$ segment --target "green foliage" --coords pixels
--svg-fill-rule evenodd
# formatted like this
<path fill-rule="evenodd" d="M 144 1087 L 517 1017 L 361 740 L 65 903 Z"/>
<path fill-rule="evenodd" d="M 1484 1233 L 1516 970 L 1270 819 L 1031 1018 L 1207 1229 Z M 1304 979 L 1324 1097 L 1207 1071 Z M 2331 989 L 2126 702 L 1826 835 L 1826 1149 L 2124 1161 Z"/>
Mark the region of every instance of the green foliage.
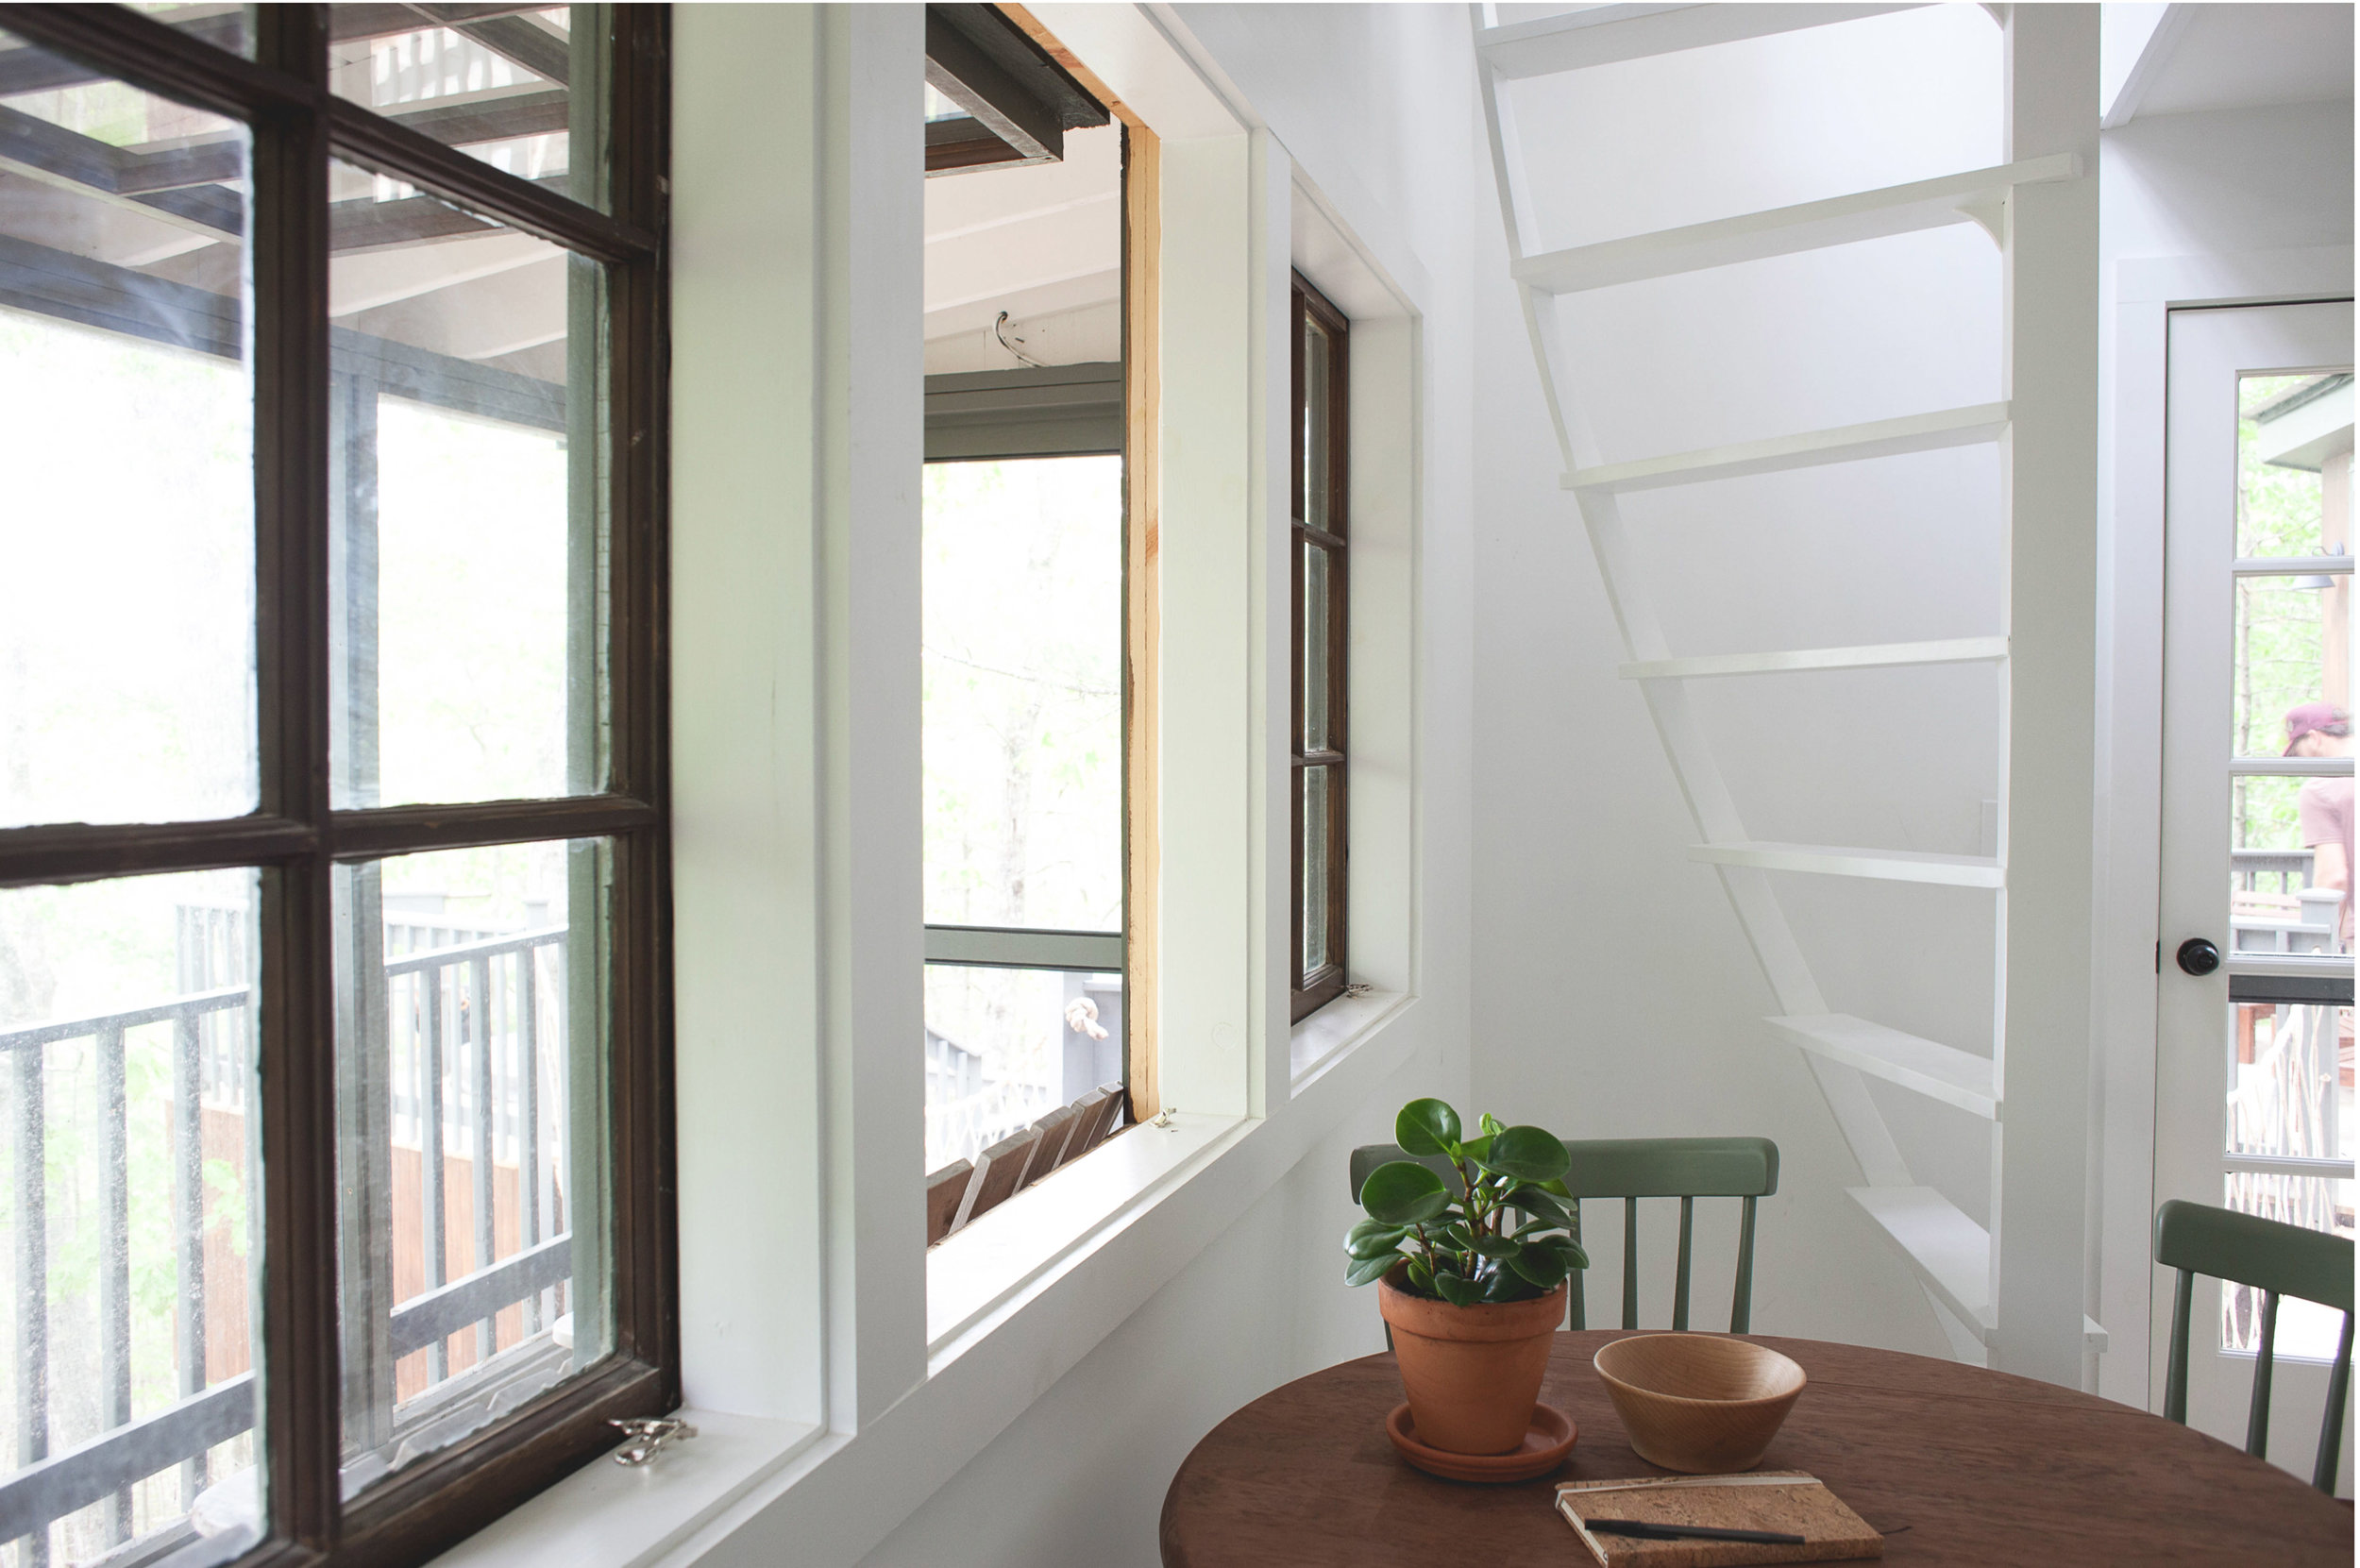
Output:
<path fill-rule="evenodd" d="M 1505 1126 L 1488 1114 L 1480 1119 L 1481 1134 L 1468 1140 L 1455 1108 L 1436 1099 L 1419 1099 L 1405 1105 L 1396 1120 L 1396 1141 L 1413 1155 L 1448 1158 L 1457 1179 L 1455 1184 L 1415 1160 L 1391 1161 L 1369 1172 L 1359 1196 L 1369 1217 L 1354 1225 L 1344 1239 L 1349 1285 L 1368 1285 L 1400 1265 L 1404 1290 L 1459 1306 L 1528 1300 L 1546 1294 L 1590 1260 L 1574 1236 L 1575 1220 L 1562 1180 L 1570 1162 L 1562 1141 L 1539 1126 Z"/>

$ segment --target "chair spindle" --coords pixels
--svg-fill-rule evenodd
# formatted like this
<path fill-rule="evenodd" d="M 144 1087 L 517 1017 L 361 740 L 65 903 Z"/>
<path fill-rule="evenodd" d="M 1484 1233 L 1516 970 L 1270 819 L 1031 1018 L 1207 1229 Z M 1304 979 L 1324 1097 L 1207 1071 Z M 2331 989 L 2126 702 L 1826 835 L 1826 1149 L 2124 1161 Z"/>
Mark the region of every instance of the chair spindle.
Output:
<path fill-rule="evenodd" d="M 1625 1201 L 1626 1233 L 1624 1251 L 1622 1328 L 1626 1331 L 1635 1330 L 1638 1325 L 1637 1223 L 1638 1201 L 1635 1197 L 1626 1197 Z"/>
<path fill-rule="evenodd" d="M 1730 1333 L 1747 1333 L 1750 1328 L 1750 1305 L 1753 1273 L 1757 1198 L 1748 1195 L 1744 1200 L 1730 1327 Z"/>
<path fill-rule="evenodd" d="M 2319 1491 L 2332 1492 L 2336 1479 L 2344 1412 L 2348 1396 L 2354 1333 L 2354 1314 L 2345 1313 L 2337 1352 L 2331 1373 L 2313 1485 Z"/>
<path fill-rule="evenodd" d="M 1676 1272 L 1675 1299 L 1672 1327 L 1675 1332 L 1685 1332 L 1689 1326 L 1689 1314 L 1694 1200 L 1690 1195 L 1680 1198 L 1680 1218 Z"/>
<path fill-rule="evenodd" d="M 2193 1271 L 2183 1269 L 2178 1272 L 2175 1291 L 2172 1326 L 2167 1359 L 2164 1414 L 2166 1420 L 2184 1425 L 2186 1421 L 2188 1365 L 2194 1279 Z"/>
<path fill-rule="evenodd" d="M 2274 1370 L 2274 1340 L 2280 1296 L 2274 1291 L 2265 1290 L 2250 1409 L 2246 1452 L 2256 1457 L 2265 1457 L 2267 1442 L 2268 1416 Z"/>

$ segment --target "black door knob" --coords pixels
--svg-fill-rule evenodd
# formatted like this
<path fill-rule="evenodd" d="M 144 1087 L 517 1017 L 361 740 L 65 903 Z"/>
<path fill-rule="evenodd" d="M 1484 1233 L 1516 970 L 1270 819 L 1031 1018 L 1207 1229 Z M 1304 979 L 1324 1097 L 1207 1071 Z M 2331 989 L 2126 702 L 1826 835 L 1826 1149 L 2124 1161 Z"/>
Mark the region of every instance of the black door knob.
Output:
<path fill-rule="evenodd" d="M 2210 974 L 2220 967 L 2221 953 L 2212 939 L 2193 937 L 2183 942 L 2176 951 L 2177 964 L 2186 974 L 2199 977 Z"/>

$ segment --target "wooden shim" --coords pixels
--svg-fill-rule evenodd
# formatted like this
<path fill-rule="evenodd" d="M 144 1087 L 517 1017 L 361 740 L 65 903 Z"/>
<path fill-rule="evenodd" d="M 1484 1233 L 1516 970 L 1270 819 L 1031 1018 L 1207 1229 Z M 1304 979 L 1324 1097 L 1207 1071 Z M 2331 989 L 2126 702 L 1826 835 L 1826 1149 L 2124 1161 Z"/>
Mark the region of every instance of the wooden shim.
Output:
<path fill-rule="evenodd" d="M 1020 1186 L 1029 1187 L 1037 1183 L 1063 1161 L 1078 1120 L 1078 1105 L 1068 1104 L 1048 1112 L 1033 1124 L 1033 1130 L 1039 1135 L 1039 1141 Z"/>
<path fill-rule="evenodd" d="M 960 1159 L 928 1175 L 926 1181 L 927 1244 L 931 1246 L 941 1240 L 953 1229 L 975 1170 L 970 1161 Z"/>
<path fill-rule="evenodd" d="M 978 1155 L 978 1172 L 969 1188 L 965 1213 L 953 1225 L 966 1224 L 1013 1196 L 1022 1182 L 1033 1153 L 1039 1141 L 1040 1134 L 1028 1126 L 995 1144 Z"/>

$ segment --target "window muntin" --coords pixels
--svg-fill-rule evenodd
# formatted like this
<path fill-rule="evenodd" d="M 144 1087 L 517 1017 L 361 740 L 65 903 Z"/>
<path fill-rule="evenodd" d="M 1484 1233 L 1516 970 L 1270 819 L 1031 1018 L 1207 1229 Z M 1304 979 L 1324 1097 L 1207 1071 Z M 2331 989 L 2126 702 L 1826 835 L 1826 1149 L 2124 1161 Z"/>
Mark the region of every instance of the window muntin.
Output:
<path fill-rule="evenodd" d="M 1342 992 L 1345 986 L 1345 918 L 1347 761 L 1346 686 L 1348 536 L 1346 368 L 1349 327 L 1340 312 L 1298 273 L 1293 286 L 1292 379 L 1291 725 L 1291 1015 L 1297 1021 Z"/>
<path fill-rule="evenodd" d="M 155 1494 L 131 1553 L 192 1561 L 235 1557 L 252 1539 L 332 1543 L 327 1560 L 423 1560 L 612 1442 L 608 1416 L 657 1413 L 678 1403 L 664 1093 L 664 805 L 661 343 L 663 8 L 574 8 L 577 59 L 567 132 L 612 192 L 607 211 L 568 201 L 548 182 L 414 137 L 323 91 L 330 39 L 417 25 L 389 8 L 284 5 L 247 11 L 253 67 L 230 59 L 228 30 L 122 8 L 16 8 L 0 18 L 31 45 L 0 39 L 0 102 L 45 93 L 54 119 L 19 110 L 42 163 L 44 229 L 0 232 L 1 310 L 249 365 L 251 393 L 217 400 L 248 420 L 244 600 L 233 603 L 247 694 L 232 725 L 253 759 L 243 806 L 176 801 L 139 826 L 42 820 L 0 828 L 0 888 L 115 891 L 178 873 L 246 879 L 249 980 L 228 986 L 253 1033 L 252 1158 L 244 1167 L 248 1256 L 270 1255 L 248 1315 L 255 1376 L 110 1425 L 66 1461 L 81 1492 Z M 585 1326 L 552 1387 L 510 1387 L 433 1430 L 412 1429 L 374 1486 L 345 1441 L 346 1391 L 332 1374 L 341 1294 L 396 1321 L 477 1302 L 368 1300 L 339 1242 L 338 1120 L 366 1100 L 336 1081 L 337 1006 L 385 986 L 390 931 L 353 911 L 352 884 L 402 858 L 589 843 L 596 878 L 569 880 L 566 907 L 596 932 L 566 931 L 565 1040 L 577 1042 L 565 1092 L 574 1188 L 606 1195 L 567 1214 L 565 1298 Z M 356 571 L 381 578 L 351 489 L 354 435 L 413 414 L 418 447 L 467 453 L 475 475 L 522 467 L 517 442 L 539 443 L 545 497 L 551 430 L 508 408 L 451 408 L 450 387 L 497 381 L 491 371 L 563 385 L 563 490 L 561 564 L 542 549 L 527 596 L 563 579 L 564 773 L 476 775 L 398 793 L 455 796 L 431 805 L 389 805 L 355 738 L 376 732 L 377 629 L 355 635 Z M 557 248 L 566 280 L 558 334 L 526 308 L 507 312 L 533 339 L 491 346 L 460 330 L 502 313 L 453 308 L 520 279 L 529 263 L 435 273 L 457 252 L 417 257 L 408 299 L 397 298 L 403 244 L 476 242 L 478 232 Z M 157 147 L 158 121 L 105 120 L 58 95 L 106 105 L 117 76 L 195 126 Z M 447 1383 L 512 1366 L 528 1302 L 493 1312 L 489 1360 Z M 152 223 L 163 212 L 172 244 L 94 256 L 93 240 Z M 374 268 L 380 295 L 332 319 L 328 279 L 346 285 Z M 494 680 L 489 724 L 518 723 L 540 704 Z M 211 994 L 178 973 L 151 1004 L 176 1007 Z M 126 445 L 162 418 L 131 406 L 115 427 Z M 187 1462 L 211 1465 L 187 1521 Z M 23 1482 L 58 1496 L 59 1471 Z M 47 1560 L 38 1538 L 16 1560 Z"/>

